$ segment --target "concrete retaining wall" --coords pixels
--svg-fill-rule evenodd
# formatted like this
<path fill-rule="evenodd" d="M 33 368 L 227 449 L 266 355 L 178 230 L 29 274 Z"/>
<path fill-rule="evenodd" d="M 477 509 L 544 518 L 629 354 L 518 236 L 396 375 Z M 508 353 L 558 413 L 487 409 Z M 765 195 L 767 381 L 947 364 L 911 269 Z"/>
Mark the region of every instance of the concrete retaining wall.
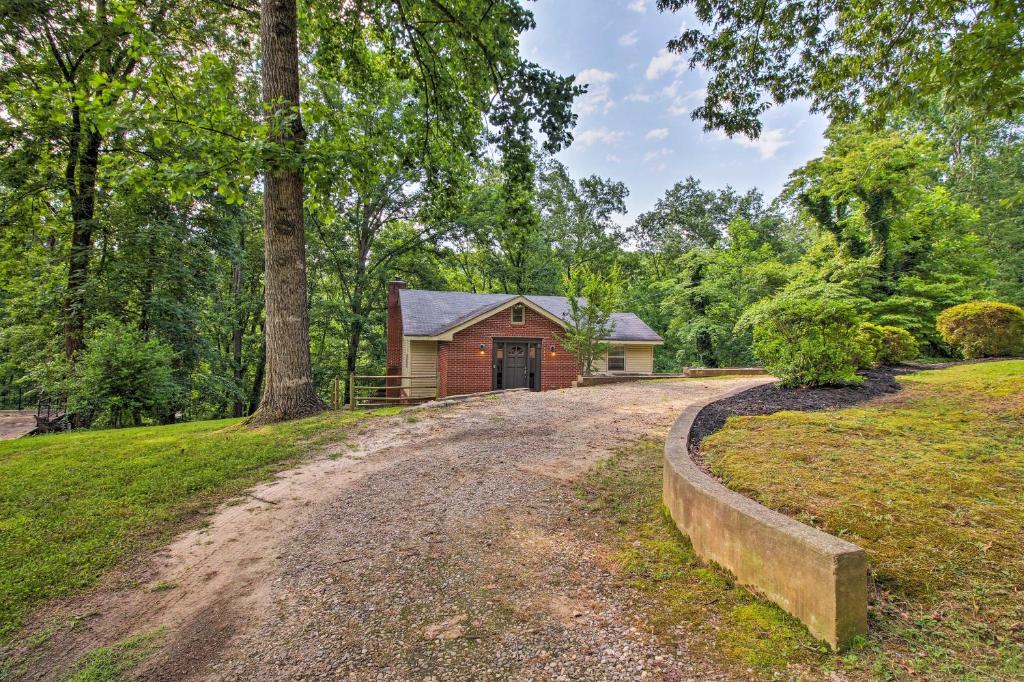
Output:
<path fill-rule="evenodd" d="M 670 431 L 665 450 L 663 482 L 663 499 L 679 529 L 689 536 L 696 552 L 702 559 L 712 561 L 731 571 L 739 583 L 763 595 L 803 622 L 812 634 L 839 648 L 848 645 L 854 637 L 867 631 L 867 589 L 865 552 L 855 545 L 793 520 L 727 488 L 698 467 L 689 456 L 688 438 L 691 427 L 698 414 L 708 402 L 687 408 Z M 750 387 L 743 387 L 728 393 L 727 398 Z"/>
<path fill-rule="evenodd" d="M 687 377 L 711 377 L 741 375 L 767 375 L 767 371 L 763 368 L 758 367 L 736 368 L 707 368 L 693 367 L 684 369 L 684 375 Z"/>
<path fill-rule="evenodd" d="M 685 378 L 686 374 L 620 374 L 616 375 L 602 375 L 580 376 L 575 383 L 575 386 L 590 386 L 628 382 L 660 379 Z"/>

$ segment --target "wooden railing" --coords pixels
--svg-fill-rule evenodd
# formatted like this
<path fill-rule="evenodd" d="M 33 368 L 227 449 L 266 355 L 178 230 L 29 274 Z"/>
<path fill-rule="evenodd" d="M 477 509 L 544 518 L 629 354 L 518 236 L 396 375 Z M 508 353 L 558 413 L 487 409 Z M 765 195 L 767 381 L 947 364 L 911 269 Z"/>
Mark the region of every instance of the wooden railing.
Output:
<path fill-rule="evenodd" d="M 392 376 L 350 374 L 348 383 L 349 391 L 348 410 L 388 406 L 417 404 L 439 398 L 437 376 L 390 375 Z M 336 381 L 332 396 L 333 406 L 337 409 L 341 407 L 340 384 Z"/>

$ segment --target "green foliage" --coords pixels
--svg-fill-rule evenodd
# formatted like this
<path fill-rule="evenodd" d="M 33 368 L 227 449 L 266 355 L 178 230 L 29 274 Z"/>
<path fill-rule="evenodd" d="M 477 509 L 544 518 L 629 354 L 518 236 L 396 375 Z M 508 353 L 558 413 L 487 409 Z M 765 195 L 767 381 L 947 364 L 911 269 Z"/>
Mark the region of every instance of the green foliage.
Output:
<path fill-rule="evenodd" d="M 741 195 L 729 187 L 719 191 L 705 189 L 697 178 L 689 177 L 666 190 L 664 196 L 658 200 L 653 210 L 640 215 L 630 230 L 632 236 L 643 249 L 671 259 L 679 256 L 692 248 L 711 248 L 717 246 L 725 235 L 729 225 L 734 219 L 742 218 L 754 224 L 766 216 L 762 195 L 755 189 Z"/>
<path fill-rule="evenodd" d="M 570 308 L 568 320 L 569 326 L 564 332 L 561 340 L 566 349 L 578 359 L 584 374 L 592 373 L 595 358 L 605 352 L 608 346 L 605 340 L 610 336 L 612 330 L 611 317 L 617 306 L 619 294 L 619 274 L 616 270 L 606 277 L 581 267 L 566 283 L 567 295 Z"/>
<path fill-rule="evenodd" d="M 691 67 L 711 71 L 704 103 L 693 112 L 693 117 L 730 134 L 742 133 L 754 137 L 762 131 L 760 117 L 773 106 L 803 98 L 810 99 L 812 110 L 826 112 L 835 120 L 844 120 L 866 112 L 881 119 L 898 107 L 919 107 L 932 100 L 941 102 L 943 112 L 966 111 L 971 117 L 986 120 L 1013 120 L 1024 111 L 1024 53 L 1019 42 L 1024 15 L 1018 2 L 971 3 L 961 0 L 908 3 L 856 0 L 840 3 L 765 3 L 758 0 L 657 0 L 661 11 L 693 10 L 698 20 L 696 27 L 686 27 L 679 37 L 669 42 L 669 50 L 689 55 Z"/>
<path fill-rule="evenodd" d="M 174 350 L 167 344 L 155 339 L 146 340 L 140 331 L 116 320 L 102 319 L 89 338 L 89 345 L 74 368 L 69 382 L 68 399 L 68 412 L 90 414 L 94 425 L 116 427 L 135 426 L 148 421 L 163 422 L 173 418 L 174 409 L 181 404 L 181 389 L 175 380 L 172 365 L 175 360 Z"/>
<path fill-rule="evenodd" d="M 979 301 L 959 305 L 946 309 L 938 316 L 937 327 L 943 338 L 966 358 L 1012 356 L 1024 353 L 1024 308 L 1004 303 Z"/>
<path fill-rule="evenodd" d="M 906 330 L 899 327 L 884 325 L 879 327 L 882 338 L 882 346 L 880 355 L 878 359 L 882 365 L 891 365 L 915 359 L 919 353 L 919 347 L 913 336 Z"/>
<path fill-rule="evenodd" d="M 622 231 L 613 219 L 613 215 L 626 213 L 625 201 L 629 193 L 624 183 L 593 175 L 575 182 L 565 166 L 556 160 L 550 159 L 541 165 L 537 181 L 537 201 L 541 218 L 540 230 L 546 241 L 551 244 L 554 258 L 559 262 L 563 277 L 572 277 L 576 268 L 585 267 L 597 271 L 607 271 L 614 262 L 624 239 Z"/>
<path fill-rule="evenodd" d="M 678 275 L 672 280 L 662 305 L 672 315 L 667 334 L 674 349 L 679 366 L 693 365 L 714 367 L 750 365 L 754 359 L 750 349 L 751 338 L 748 332 L 735 333 L 736 323 L 745 309 L 755 302 L 773 294 L 783 287 L 790 277 L 784 247 L 773 233 L 778 223 L 773 215 L 752 223 L 743 218 L 736 218 L 728 227 L 726 241 L 716 248 L 691 250 L 677 260 Z"/>
<path fill-rule="evenodd" d="M 884 345 L 884 340 L 882 328 L 869 322 L 862 322 L 857 332 L 855 340 L 856 349 L 855 360 L 856 367 L 860 369 L 869 369 L 881 365 Z"/>
<path fill-rule="evenodd" d="M 863 352 L 859 336 L 861 319 L 847 292 L 834 286 L 824 285 L 816 288 L 788 291 L 754 305 L 745 313 L 736 326 L 751 329 L 753 336 L 753 352 L 769 372 L 781 379 L 784 386 L 822 386 L 855 383 L 860 382 L 854 371 Z"/>
<path fill-rule="evenodd" d="M 919 350 L 916 342 L 910 333 L 899 327 L 862 322 L 858 331 L 856 340 L 857 348 L 856 363 L 858 368 L 867 369 L 884 365 L 895 365 L 917 357 Z"/>
<path fill-rule="evenodd" d="M 124 679 L 133 668 L 139 665 L 156 646 L 158 637 L 163 633 L 160 629 L 155 631 L 136 635 L 109 646 L 100 647 L 89 652 L 81 660 L 70 678 L 70 682 L 117 682 Z"/>

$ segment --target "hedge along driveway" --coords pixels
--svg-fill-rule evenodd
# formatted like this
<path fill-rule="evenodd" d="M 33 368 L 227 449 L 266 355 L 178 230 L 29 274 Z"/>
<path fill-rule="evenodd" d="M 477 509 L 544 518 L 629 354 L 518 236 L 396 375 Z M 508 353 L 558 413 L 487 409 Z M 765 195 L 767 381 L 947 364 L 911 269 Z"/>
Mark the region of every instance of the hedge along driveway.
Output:
<path fill-rule="evenodd" d="M 876 587 L 870 613 L 870 633 L 862 663 L 883 677 L 913 671 L 932 677 L 1018 679 L 1024 675 L 1024 558 L 1020 545 L 1024 520 L 1024 360 L 966 365 L 902 377 L 904 391 L 852 408 L 823 412 L 784 412 L 769 416 L 736 418 L 701 444 L 711 468 L 732 488 L 755 497 L 759 502 L 855 542 L 866 550 Z"/>
<path fill-rule="evenodd" d="M 293 462 L 318 443 L 343 440 L 346 432 L 369 413 L 342 412 L 253 430 L 238 426 L 237 420 L 207 421 L 174 425 L 39 436 L 0 443 L 0 644 L 14 636 L 30 608 L 47 599 L 71 594 L 93 584 L 102 573 L 123 558 L 169 539 L 188 518 Z"/>

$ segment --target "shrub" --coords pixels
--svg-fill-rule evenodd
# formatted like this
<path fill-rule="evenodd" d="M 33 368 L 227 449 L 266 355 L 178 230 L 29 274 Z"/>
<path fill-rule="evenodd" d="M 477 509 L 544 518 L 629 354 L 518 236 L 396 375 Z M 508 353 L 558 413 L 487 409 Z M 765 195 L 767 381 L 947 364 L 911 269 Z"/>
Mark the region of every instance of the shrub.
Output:
<path fill-rule="evenodd" d="M 861 319 L 845 290 L 828 284 L 807 289 L 784 293 L 754 305 L 743 315 L 737 327 L 750 326 L 753 331 L 753 351 L 767 370 L 781 379 L 784 386 L 815 386 L 857 383 L 856 364 L 862 348 L 858 341 Z"/>
<path fill-rule="evenodd" d="M 882 350 L 879 360 L 880 364 L 896 364 L 917 358 L 919 352 L 919 347 L 913 335 L 908 331 L 902 328 L 894 326 L 880 326 L 882 337 Z"/>
<path fill-rule="evenodd" d="M 916 357 L 918 353 L 918 346 L 913 336 L 907 330 L 894 326 L 878 325 L 868 322 L 863 322 L 858 330 L 857 339 L 858 350 L 856 360 L 857 367 L 864 369 L 886 365 L 896 364 Z"/>
<path fill-rule="evenodd" d="M 947 308 L 937 318 L 937 328 L 943 339 L 959 351 L 965 359 L 1016 355 L 1021 354 L 1024 349 L 1024 310 L 1014 305 L 995 302 L 972 302 Z"/>
<path fill-rule="evenodd" d="M 868 322 L 862 322 L 855 338 L 856 349 L 855 364 L 858 368 L 865 369 L 876 367 L 882 363 L 882 359 L 884 344 L 884 335 L 881 326 Z"/>
<path fill-rule="evenodd" d="M 72 412 L 90 414 L 94 425 L 119 427 L 138 425 L 146 420 L 165 421 L 172 415 L 181 397 L 181 390 L 174 378 L 172 364 L 174 353 L 170 346 L 158 340 L 146 340 L 138 329 L 109 318 L 102 321 L 89 338 L 87 348 L 80 357 L 69 383 L 68 410 Z"/>

